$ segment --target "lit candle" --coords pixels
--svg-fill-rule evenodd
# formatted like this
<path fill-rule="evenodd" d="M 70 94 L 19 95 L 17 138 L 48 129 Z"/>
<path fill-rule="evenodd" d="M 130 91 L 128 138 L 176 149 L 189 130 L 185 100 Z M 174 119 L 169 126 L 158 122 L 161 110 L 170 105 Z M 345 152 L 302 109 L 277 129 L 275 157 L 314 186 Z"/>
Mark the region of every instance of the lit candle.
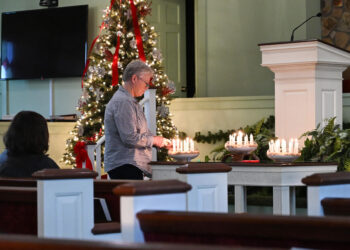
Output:
<path fill-rule="evenodd" d="M 282 149 L 282 153 L 285 154 L 287 152 L 286 147 L 286 140 L 284 139 L 281 140 Z"/>
<path fill-rule="evenodd" d="M 176 140 L 176 151 L 179 151 L 180 149 L 180 141 L 178 137 Z"/>
<path fill-rule="evenodd" d="M 237 145 L 240 146 L 242 145 L 242 137 L 243 135 L 241 131 L 238 132 L 237 141 Z"/>
<path fill-rule="evenodd" d="M 275 142 L 275 153 L 280 153 L 280 141 L 278 138 Z"/>
<path fill-rule="evenodd" d="M 298 150 L 299 144 L 298 146 L 298 141 L 299 140 L 295 139 L 294 148 L 294 154 L 298 154 L 299 153 Z"/>
<path fill-rule="evenodd" d="M 290 139 L 289 142 L 288 153 L 291 154 L 293 153 L 293 139 Z"/>
<path fill-rule="evenodd" d="M 244 138 L 244 145 L 248 145 L 248 135 L 246 134 Z"/>
<path fill-rule="evenodd" d="M 193 152 L 194 152 L 194 142 L 192 138 L 190 141 L 190 151 Z"/>
<path fill-rule="evenodd" d="M 251 133 L 250 135 L 250 145 L 253 145 L 254 143 L 253 135 Z"/>
<path fill-rule="evenodd" d="M 235 143 L 236 137 L 236 133 L 234 133 L 233 136 L 233 141 L 232 145 L 236 144 Z"/>
<path fill-rule="evenodd" d="M 175 139 L 172 140 L 173 148 L 173 152 L 176 152 L 176 143 Z"/>
<path fill-rule="evenodd" d="M 269 143 L 269 152 L 272 153 L 274 152 L 274 142 L 272 139 Z"/>

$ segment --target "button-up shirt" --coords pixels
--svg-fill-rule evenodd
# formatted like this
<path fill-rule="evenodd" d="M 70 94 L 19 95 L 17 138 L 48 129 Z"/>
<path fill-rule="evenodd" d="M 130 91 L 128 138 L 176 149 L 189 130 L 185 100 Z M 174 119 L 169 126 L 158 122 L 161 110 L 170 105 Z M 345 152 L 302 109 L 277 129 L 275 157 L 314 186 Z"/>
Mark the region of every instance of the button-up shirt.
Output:
<path fill-rule="evenodd" d="M 131 164 L 137 167 L 147 173 L 151 173 L 151 169 L 148 164 L 151 160 L 152 152 L 153 136 L 149 129 L 148 130 L 146 119 L 142 108 L 139 104 L 136 99 L 132 97 L 126 89 L 120 86 L 109 102 L 106 107 L 104 120 L 105 138 L 105 148 L 104 161 L 105 169 L 107 172 L 117 167 L 127 164 Z"/>

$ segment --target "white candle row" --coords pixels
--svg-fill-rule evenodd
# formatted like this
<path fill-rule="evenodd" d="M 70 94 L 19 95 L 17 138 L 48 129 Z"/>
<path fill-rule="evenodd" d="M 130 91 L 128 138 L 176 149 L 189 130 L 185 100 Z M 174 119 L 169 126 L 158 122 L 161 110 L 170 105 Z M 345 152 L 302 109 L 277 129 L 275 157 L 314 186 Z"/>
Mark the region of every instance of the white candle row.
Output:
<path fill-rule="evenodd" d="M 279 139 L 275 140 L 271 140 L 269 143 L 269 152 L 271 153 L 275 153 L 280 154 L 278 153 L 287 154 L 298 154 L 299 150 L 299 146 L 298 141 L 297 139 L 290 139 L 288 145 L 288 149 L 287 147 L 287 143 L 285 139 Z"/>
<path fill-rule="evenodd" d="M 172 151 L 175 152 L 191 152 L 195 151 L 194 148 L 194 141 L 188 137 L 184 140 L 180 140 L 179 138 L 175 139 L 172 139 Z"/>
<path fill-rule="evenodd" d="M 229 135 L 229 145 L 233 146 L 235 145 L 239 146 L 246 145 L 253 145 L 255 144 L 254 139 L 252 134 L 250 134 L 249 139 L 247 133 L 244 137 L 244 134 L 240 131 L 238 131 L 238 135 L 235 133 L 231 135 Z"/>

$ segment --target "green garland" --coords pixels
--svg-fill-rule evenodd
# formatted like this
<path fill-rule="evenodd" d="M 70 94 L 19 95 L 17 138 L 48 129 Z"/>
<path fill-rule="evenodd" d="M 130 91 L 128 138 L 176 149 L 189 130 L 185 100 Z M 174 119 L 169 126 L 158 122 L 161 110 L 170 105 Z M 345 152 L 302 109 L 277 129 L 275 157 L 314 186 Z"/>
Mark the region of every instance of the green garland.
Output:
<path fill-rule="evenodd" d="M 213 160 L 214 161 L 220 161 L 225 158 L 229 153 L 224 147 L 224 142 L 228 140 L 230 134 L 240 130 L 247 134 L 253 134 L 254 138 L 258 145 L 255 155 L 259 157 L 261 161 L 271 161 L 266 157 L 266 152 L 268 148 L 268 141 L 275 137 L 274 132 L 275 116 L 269 116 L 266 120 L 262 119 L 253 125 L 225 131 L 221 130 L 215 133 L 208 131 L 207 135 L 205 135 L 200 132 L 196 132 L 195 135 L 194 140 L 199 143 L 203 143 L 214 144 L 218 142 L 223 142 L 221 145 L 213 150 L 211 155 L 212 159 L 208 156 L 205 157 L 207 161 Z M 179 137 L 186 137 L 186 133 L 181 132 Z"/>

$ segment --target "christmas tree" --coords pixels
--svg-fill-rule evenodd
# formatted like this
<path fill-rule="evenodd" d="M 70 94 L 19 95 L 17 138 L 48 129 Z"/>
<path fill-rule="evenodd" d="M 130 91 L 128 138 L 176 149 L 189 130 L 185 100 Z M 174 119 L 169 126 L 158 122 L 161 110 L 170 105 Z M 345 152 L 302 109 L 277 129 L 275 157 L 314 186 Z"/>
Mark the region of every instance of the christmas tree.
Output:
<path fill-rule="evenodd" d="M 91 46 L 82 81 L 83 93 L 79 101 L 79 105 L 78 109 L 81 115 L 71 133 L 72 136 L 67 140 L 66 147 L 66 152 L 63 157 L 63 161 L 67 164 L 76 166 L 76 157 L 77 147 L 91 142 L 95 142 L 104 135 L 104 124 L 103 126 L 105 107 L 122 82 L 122 76 L 124 69 L 128 63 L 135 59 L 143 60 L 147 64 L 154 70 L 154 88 L 156 88 L 157 124 L 157 135 L 169 138 L 173 138 L 176 130 L 171 120 L 168 107 L 170 103 L 170 95 L 175 92 L 175 84 L 169 80 L 162 66 L 162 56 L 160 51 L 156 48 L 157 40 L 157 34 L 152 26 L 145 19 L 147 15 L 151 14 L 151 2 L 148 0 L 111 0 L 110 6 L 106 8 L 103 17 L 103 22 L 100 28 L 100 34 L 94 40 Z M 158 160 L 165 160 L 167 152 L 164 150 L 158 152 Z"/>

